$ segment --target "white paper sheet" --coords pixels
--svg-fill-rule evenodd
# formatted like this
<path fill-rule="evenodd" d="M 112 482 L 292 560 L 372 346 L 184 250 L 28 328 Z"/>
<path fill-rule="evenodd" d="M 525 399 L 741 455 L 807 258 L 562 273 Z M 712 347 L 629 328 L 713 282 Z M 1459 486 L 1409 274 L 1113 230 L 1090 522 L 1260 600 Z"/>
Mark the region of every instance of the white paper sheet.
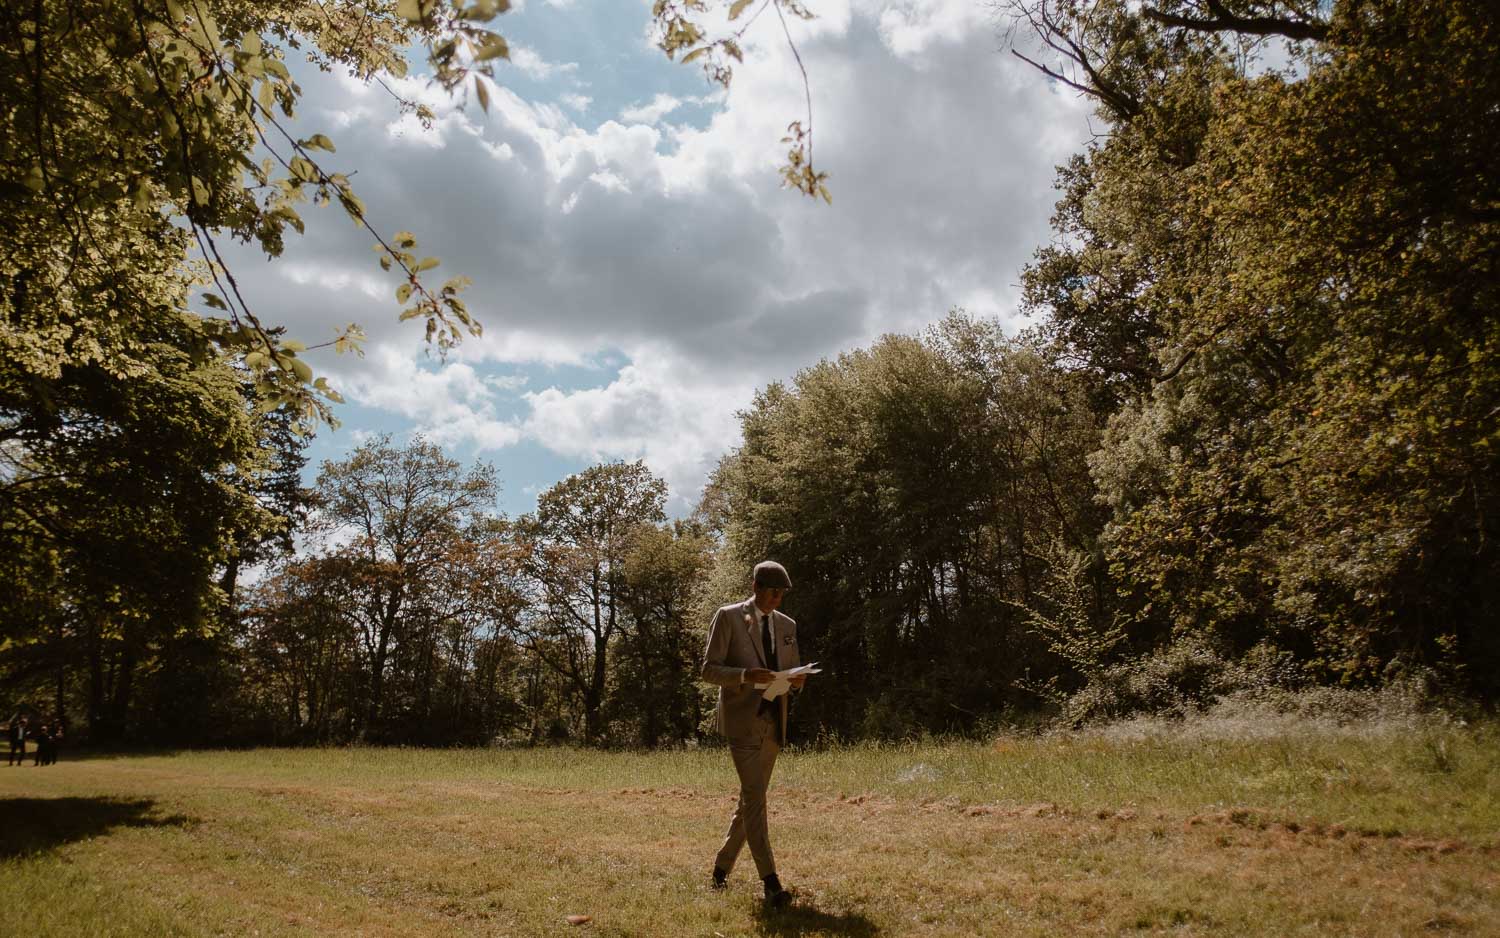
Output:
<path fill-rule="evenodd" d="M 790 679 L 803 675 L 822 673 L 816 666 L 817 662 L 812 662 L 788 670 L 772 672 L 773 680 L 768 684 L 755 684 L 756 689 L 764 689 L 763 698 L 770 701 L 790 690 Z"/>

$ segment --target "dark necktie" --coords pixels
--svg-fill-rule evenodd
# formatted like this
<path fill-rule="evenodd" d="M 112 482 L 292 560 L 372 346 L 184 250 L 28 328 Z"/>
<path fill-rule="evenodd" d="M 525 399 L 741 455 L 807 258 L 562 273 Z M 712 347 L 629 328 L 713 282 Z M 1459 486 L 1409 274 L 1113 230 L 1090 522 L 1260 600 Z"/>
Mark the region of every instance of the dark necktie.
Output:
<path fill-rule="evenodd" d="M 762 627 L 762 640 L 766 666 L 770 670 L 774 671 L 778 670 L 776 647 L 770 627 L 768 615 L 762 615 L 761 619 Z M 763 699 L 760 704 L 758 713 L 769 715 L 775 724 L 776 737 L 778 744 L 785 745 L 785 740 L 781 723 L 777 716 L 779 708 L 779 702 L 775 700 L 768 701 Z"/>
<path fill-rule="evenodd" d="M 763 649 L 765 654 L 766 667 L 773 671 L 778 670 L 776 648 L 770 628 L 768 615 L 761 616 Z"/>

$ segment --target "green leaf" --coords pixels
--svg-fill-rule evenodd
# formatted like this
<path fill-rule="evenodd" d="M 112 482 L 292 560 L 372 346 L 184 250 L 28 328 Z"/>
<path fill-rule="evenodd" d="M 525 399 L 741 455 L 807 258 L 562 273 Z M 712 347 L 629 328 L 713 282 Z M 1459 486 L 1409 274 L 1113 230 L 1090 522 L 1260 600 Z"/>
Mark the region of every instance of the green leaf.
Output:
<path fill-rule="evenodd" d="M 301 180 L 310 182 L 316 180 L 319 175 L 317 168 L 311 161 L 303 157 L 297 156 L 292 158 L 289 165 L 292 175 Z"/>
<path fill-rule="evenodd" d="M 502 36 L 496 33 L 490 32 L 486 34 L 474 59 L 479 62 L 489 61 L 495 58 L 509 58 L 508 44 Z"/>
<path fill-rule="evenodd" d="M 420 23 L 423 19 L 423 3 L 418 0 L 397 0 L 395 13 L 400 17 L 411 23 Z"/>
<path fill-rule="evenodd" d="M 302 143 L 304 147 L 310 149 L 320 149 L 332 153 L 337 151 L 332 141 L 324 134 L 319 133 L 313 135 Z"/>
<path fill-rule="evenodd" d="M 428 256 L 424 258 L 415 265 L 415 271 L 420 272 L 438 267 L 441 261 L 437 258 Z"/>
<path fill-rule="evenodd" d="M 342 190 L 339 194 L 339 199 L 347 214 L 358 224 L 362 224 L 366 211 L 364 203 L 350 191 Z"/>
<path fill-rule="evenodd" d="M 474 21 L 488 21 L 497 15 L 508 11 L 510 7 L 510 0 L 478 0 L 464 9 L 461 15 L 464 19 Z"/>
<path fill-rule="evenodd" d="M 750 4 L 753 0 L 735 0 L 729 10 L 729 20 L 732 21 L 738 18 Z"/>
<path fill-rule="evenodd" d="M 403 283 L 398 286 L 395 294 L 399 303 L 406 303 L 410 297 L 413 289 L 412 284 L 408 283 Z"/>
<path fill-rule="evenodd" d="M 490 102 L 489 94 L 481 77 L 476 75 L 474 81 L 475 91 L 482 109 L 487 115 Z"/>
<path fill-rule="evenodd" d="M 228 307 L 224 300 L 212 293 L 203 293 L 204 304 L 211 308 L 228 311 Z"/>

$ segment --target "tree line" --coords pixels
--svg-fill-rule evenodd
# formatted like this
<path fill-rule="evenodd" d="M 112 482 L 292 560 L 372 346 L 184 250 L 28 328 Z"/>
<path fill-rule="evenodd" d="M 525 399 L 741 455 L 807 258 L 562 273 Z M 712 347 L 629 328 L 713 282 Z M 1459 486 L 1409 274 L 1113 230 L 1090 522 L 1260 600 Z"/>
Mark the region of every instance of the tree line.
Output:
<path fill-rule="evenodd" d="M 162 481 L 162 464 L 139 466 L 161 489 L 120 507 L 120 478 L 59 471 L 32 475 L 33 510 L 76 520 L 105 515 L 116 562 L 100 572 L 92 529 L 69 552 L 8 551 L 20 582 L 43 584 L 6 607 L 7 622 L 29 615 L 39 628 L 9 633 L 5 659 L 7 687 L 82 720 L 94 741 L 471 744 L 571 740 L 624 745 L 678 744 L 704 736 L 712 702 L 697 675 L 705 624 L 716 605 L 744 597 L 752 555 L 781 557 L 797 574 L 792 609 L 808 647 L 830 672 L 798 718 L 808 736 L 974 729 L 1007 710 L 1037 705 L 1025 680 L 1055 676 L 1057 662 L 1027 623 L 1055 563 L 1087 547 L 1103 516 L 1087 499 L 1087 457 L 1099 431 L 1080 383 L 1031 344 L 1006 338 L 995 323 L 954 315 L 923 337 L 892 337 L 764 390 L 743 416 L 745 444 L 723 460 L 690 518 L 666 518 L 666 485 L 640 462 L 593 465 L 542 492 L 535 511 L 511 520 L 496 513 L 497 472 L 486 464 L 465 468 L 428 441 L 376 439 L 321 467 L 311 488 L 298 486 L 305 438 L 273 431 L 284 424 L 262 415 L 258 454 L 276 459 L 224 489 L 257 513 L 253 530 L 236 511 L 210 516 L 203 541 L 182 540 L 177 512 L 203 495 Z M 28 579 L 40 561 L 53 564 L 51 581 Z M 255 409 L 236 398 L 241 417 Z"/>
<path fill-rule="evenodd" d="M 807 737 L 983 731 L 997 721 L 1059 710 L 1078 719 L 1181 704 L 1243 686 L 1372 686 L 1417 675 L 1483 701 L 1500 692 L 1500 464 L 1500 276 L 1500 12 L 1460 0 L 1026 1 L 1013 12 L 1048 52 L 1017 53 L 1097 102 L 1095 139 L 1059 169 L 1055 237 L 1021 273 L 1030 330 L 1007 337 L 994 322 L 954 314 L 920 336 L 889 336 L 762 389 L 741 417 L 743 443 L 718 464 L 692 517 L 667 520 L 663 484 L 639 463 L 598 465 L 558 483 L 518 520 L 493 514 L 494 470 L 459 467 L 430 444 L 378 441 L 326 466 L 304 493 L 301 437 L 316 389 L 279 333 L 244 315 L 217 320 L 188 311 L 194 280 L 182 267 L 193 233 L 231 230 L 276 249 L 297 191 L 347 203 L 337 179 L 288 177 L 253 212 L 236 193 L 256 113 L 227 90 L 237 70 L 260 74 L 278 106 L 296 99 L 253 35 L 316 35 L 336 59 L 371 69 L 442 24 L 369 9 L 377 28 L 354 46 L 291 0 L 253 15 L 226 1 L 209 17 L 96 1 L 88 23 L 61 3 L 1 13 L 5 100 L 20 129 L 0 143 L 1 182 L 15 223 L 0 265 L 0 679 L 8 696 L 65 715 L 98 741 L 468 742 L 561 739 L 652 746 L 696 738 L 706 707 L 693 664 L 708 609 L 737 597 L 755 559 L 781 559 L 798 583 L 786 606 L 825 673 L 796 718 Z M 238 122 L 240 137 L 165 116 L 188 148 L 162 153 L 147 118 L 192 105 Z M 90 62 L 147 56 L 188 76 L 130 69 L 124 98 Z M 224 62 L 181 55 L 188 40 L 234 49 Z M 433 320 L 462 311 L 434 299 Z"/>
<path fill-rule="evenodd" d="M 493 513 L 496 474 L 484 465 L 467 471 L 420 438 L 401 448 L 384 439 L 362 446 L 348 460 L 326 464 L 312 493 L 332 545 L 289 555 L 247 594 L 239 612 L 236 650 L 245 666 L 246 711 L 254 715 L 258 735 L 280 741 L 475 744 L 504 739 L 532 743 L 564 739 L 655 745 L 695 739 L 702 714 L 696 683 L 694 601 L 709 555 L 707 538 L 698 526 L 664 519 L 665 484 L 638 462 L 594 465 L 542 493 L 535 512 L 511 521 Z"/>

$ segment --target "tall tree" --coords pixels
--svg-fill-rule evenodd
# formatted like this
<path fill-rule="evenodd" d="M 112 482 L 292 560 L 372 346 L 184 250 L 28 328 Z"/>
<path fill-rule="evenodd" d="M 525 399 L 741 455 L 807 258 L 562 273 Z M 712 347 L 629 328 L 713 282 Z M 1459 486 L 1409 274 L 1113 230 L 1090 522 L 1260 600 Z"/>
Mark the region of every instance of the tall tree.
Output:
<path fill-rule="evenodd" d="M 611 666 L 615 679 L 609 698 L 611 721 L 634 727 L 633 739 L 649 748 L 666 742 L 681 743 L 696 737 L 703 717 L 700 701 L 698 667 L 702 646 L 697 604 L 712 557 L 713 542 L 701 525 L 679 521 L 666 524 L 640 527 L 625 557 L 625 606 L 631 626 L 619 644 Z"/>
<path fill-rule="evenodd" d="M 250 715 L 241 731 L 247 736 L 276 742 L 327 743 L 348 741 L 363 719 L 359 690 L 358 627 L 353 613 L 358 579 L 347 557 L 313 556 L 283 564 L 250 590 L 239 616 L 244 681 L 241 692 Z"/>
<path fill-rule="evenodd" d="M 562 678 L 583 708 L 585 738 L 600 741 L 604 730 L 602 715 L 609 679 L 610 644 L 628 627 L 626 559 L 642 528 L 663 522 L 666 486 L 640 461 L 597 464 L 558 483 L 539 495 L 537 512 L 519 519 L 517 531 L 524 554 L 524 569 L 535 598 L 527 627 L 529 650 Z"/>
<path fill-rule="evenodd" d="M 842 693 L 809 695 L 802 705 L 805 720 L 838 733 L 884 734 L 972 728 L 1008 706 L 1031 702 L 1015 687 L 1029 665 L 1040 670 L 1051 665 L 1023 610 L 1037 600 L 1045 569 L 1039 557 L 1056 540 L 1087 551 L 1100 522 L 1090 503 L 1085 455 L 1097 445 L 1097 425 L 1078 382 L 1053 369 L 1031 349 L 1003 338 L 995 325 L 955 316 L 923 338 L 888 336 L 870 347 L 802 371 L 790 387 L 772 385 L 743 416 L 744 445 L 721 465 L 709 490 L 725 525 L 727 582 L 738 590 L 753 562 L 770 556 L 787 563 L 799 585 L 787 599 L 808 657 L 823 660 Z"/>
<path fill-rule="evenodd" d="M 420 438 L 399 449 L 386 436 L 361 445 L 347 460 L 325 463 L 316 484 L 328 522 L 353 536 L 343 552 L 358 569 L 357 611 L 368 685 L 360 735 L 368 738 L 382 733 L 381 717 L 386 695 L 386 676 L 394 646 L 410 637 L 411 610 L 428 578 L 449 559 L 456 539 L 491 509 L 497 490 L 494 469 L 480 464 L 466 473 L 434 445 Z"/>
<path fill-rule="evenodd" d="M 347 66 L 369 81 L 383 71 L 405 73 L 405 44 L 432 40 L 435 72 L 450 88 L 505 47 L 472 24 L 498 13 L 502 3 L 354 2 L 331 5 L 311 0 L 35 0 L 0 7 L 0 103 L 8 130 L 0 139 L 0 188 L 7 210 L 7 235 L 0 243 L 0 443 L 15 469 L 4 477 L 4 536 L 26 550 L 13 559 L 21 578 L 54 588 L 4 612 L 0 627 L 29 661 L 13 676 L 31 682 L 40 635 L 53 647 L 58 708 L 67 694 L 64 661 L 85 661 L 87 713 L 99 736 L 117 736 L 127 729 L 142 667 L 160 665 L 160 636 L 205 630 L 214 578 L 229 592 L 245 548 L 265 539 L 267 518 L 245 496 L 269 493 L 266 460 L 245 444 L 244 400 L 263 410 L 283 407 L 301 424 L 336 398 L 296 355 L 303 348 L 246 307 L 218 250 L 222 238 L 254 239 L 269 256 L 281 254 L 286 228 L 301 229 L 300 201 L 336 202 L 363 225 L 364 209 L 344 174 L 323 168 L 317 158 L 334 144 L 320 133 L 299 141 L 281 132 L 302 94 L 284 63 L 289 51 L 305 49 L 317 64 Z M 384 262 L 409 274 L 401 294 L 441 346 L 470 324 L 454 283 L 428 289 L 417 275 L 434 264 L 416 257 L 410 234 L 385 238 L 369 229 L 386 248 Z M 211 291 L 190 313 L 198 288 L 212 284 Z"/>
<path fill-rule="evenodd" d="M 125 380 L 102 366 L 70 369 L 45 387 L 43 407 L 30 406 L 37 389 L 7 363 L 0 366 L 0 431 L 6 438 L 7 471 L 0 481 L 0 551 L 16 582 L 42 585 L 45 595 L 28 588 L 14 592 L 15 604 L 0 600 L 6 635 L 15 654 L 58 669 L 58 697 L 63 697 L 63 667 L 79 668 L 89 729 L 100 739 L 118 739 L 129 732 L 137 682 L 144 666 L 160 667 L 175 635 L 200 635 L 216 626 L 223 599 L 214 584 L 240 533 L 264 531 L 273 521 L 249 489 L 265 468 L 252 416 L 242 396 L 242 374 L 214 359 L 195 361 L 186 348 L 193 324 L 182 320 L 175 329 L 154 330 L 155 341 L 137 354 L 152 370 Z"/>
<path fill-rule="evenodd" d="M 1206 636 L 1229 654 L 1263 643 L 1292 651 L 1319 680 L 1374 681 L 1405 665 L 1464 661 L 1480 690 L 1495 694 L 1500 647 L 1488 625 L 1500 612 L 1495 414 L 1500 411 L 1500 320 L 1495 317 L 1500 228 L 1500 16 L 1492 5 L 1448 0 L 1352 0 L 1316 5 L 1250 0 L 1176 0 L 1156 5 L 1045 3 L 1030 9 L 1077 85 L 1097 97 L 1110 130 L 1066 170 L 1058 221 L 1064 238 L 1027 273 L 1028 292 L 1051 317 L 1058 342 L 1081 353 L 1122 403 L 1094 469 L 1114 516 L 1107 540 L 1119 580 L 1132 596 L 1144 634 Z M 1254 54 L 1266 37 L 1295 40 L 1286 69 L 1260 67 Z"/>

